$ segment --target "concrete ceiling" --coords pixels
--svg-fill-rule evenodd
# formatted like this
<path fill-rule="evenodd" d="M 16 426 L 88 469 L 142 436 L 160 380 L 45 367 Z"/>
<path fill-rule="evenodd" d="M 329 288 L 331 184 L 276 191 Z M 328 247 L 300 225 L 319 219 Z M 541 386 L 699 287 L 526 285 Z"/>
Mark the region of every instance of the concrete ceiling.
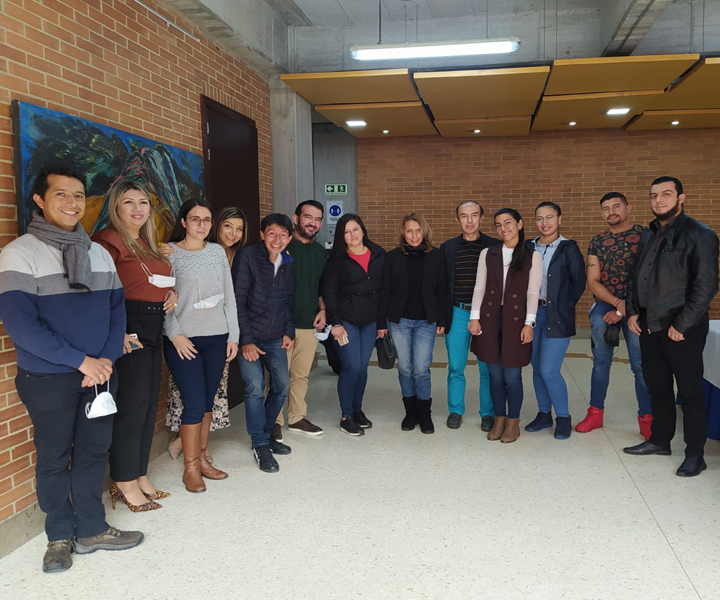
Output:
<path fill-rule="evenodd" d="M 415 70 L 547 64 L 554 59 L 595 57 L 607 55 L 641 55 L 698 52 L 710 55 L 720 53 L 720 0 L 379 0 L 382 19 L 382 42 L 387 43 L 515 36 L 523 41 L 520 50 L 512 54 L 476 58 L 373 62 L 355 61 L 349 57 L 349 46 L 378 43 L 378 0 L 161 0 L 193 19 L 208 35 L 248 62 L 268 73 L 289 72 L 310 72 L 402 68 Z"/>

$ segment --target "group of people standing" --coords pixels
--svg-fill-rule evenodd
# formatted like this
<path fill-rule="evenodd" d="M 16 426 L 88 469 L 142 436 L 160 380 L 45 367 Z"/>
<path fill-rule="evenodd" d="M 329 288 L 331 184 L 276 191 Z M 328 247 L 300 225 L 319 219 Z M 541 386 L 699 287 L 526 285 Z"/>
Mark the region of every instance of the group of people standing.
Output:
<path fill-rule="evenodd" d="M 718 288 L 718 238 L 712 230 L 685 215 L 682 183 L 671 176 L 654 180 L 650 197 L 655 220 L 646 228 L 630 223 L 631 208 L 624 195 L 612 191 L 599 200 L 608 228 L 590 241 L 587 269 L 577 243 L 561 236 L 562 210 L 555 202 L 541 202 L 534 211 L 538 236 L 527 240 L 524 220 L 515 208 L 503 208 L 493 215 L 496 239 L 479 231 L 485 215 L 478 201 L 461 202 L 455 212 L 462 234 L 436 247 L 428 222 L 415 212 L 401 219 L 397 245 L 390 253 L 371 241 L 360 215 L 348 213 L 339 219 L 330 253 L 314 240 L 323 223 L 323 205 L 311 199 L 299 204 L 293 217 L 273 212 L 261 221 L 260 242 L 246 247 L 247 218 L 237 206 L 216 213 L 207 201 L 194 198 L 183 203 L 167 245 L 160 242 L 151 195 L 141 182 L 120 180 L 108 192 L 108 225 L 89 239 L 80 222 L 86 209 L 84 176 L 68 168 L 50 167 L 37 176 L 33 197 L 37 207 L 26 234 L 9 244 L 0 255 L 0 315 L 17 349 L 17 390 L 33 421 L 37 451 L 37 491 L 49 541 L 42 570 L 60 572 L 72 566 L 71 554 L 131 548 L 142 542 L 143 533 L 119 531 L 107 524 L 101 499 L 103 474 L 109 455 L 112 507 L 120 500 L 134 512 L 155 510 L 169 493 L 154 488 L 147 475 L 164 356 L 173 380 L 168 419 L 178 423 L 179 435 L 169 448 L 174 458 L 183 453 L 183 484 L 189 492 L 204 492 L 206 479 L 227 479 L 207 449 L 211 428 L 227 424 L 227 366 L 237 358 L 244 385 L 246 423 L 255 460 L 262 472 L 278 472 L 277 456 L 291 454 L 283 439 L 283 406 L 288 400 L 288 430 L 315 437 L 324 432 L 307 418 L 308 379 L 319 340 L 331 336 L 340 360 L 338 387 L 341 432 L 359 437 L 373 426 L 363 409 L 370 357 L 377 338 L 391 337 L 397 356 L 404 429 L 434 433 L 430 368 L 436 335 L 444 333 L 448 356 L 448 428 L 460 428 L 465 408 L 465 370 L 470 349 L 476 355 L 480 379 L 479 408 L 482 429 L 489 440 L 510 443 L 518 440 L 523 397 L 522 368 L 531 363 L 539 413 L 524 429 L 533 433 L 555 426 L 554 438 L 569 439 L 572 425 L 561 366 L 576 325 L 576 306 L 588 284 L 596 300 L 590 312 L 593 358 L 590 409 L 575 429 L 583 433 L 601 427 L 613 353 L 622 327 L 635 377 L 639 426 L 645 442 L 625 449 L 628 454 L 668 454 L 675 429 L 674 375 L 685 417 L 686 458 L 676 474 L 691 477 L 705 469 L 703 453 L 707 425 L 702 387 L 702 351 L 708 328 L 708 310 Z"/>

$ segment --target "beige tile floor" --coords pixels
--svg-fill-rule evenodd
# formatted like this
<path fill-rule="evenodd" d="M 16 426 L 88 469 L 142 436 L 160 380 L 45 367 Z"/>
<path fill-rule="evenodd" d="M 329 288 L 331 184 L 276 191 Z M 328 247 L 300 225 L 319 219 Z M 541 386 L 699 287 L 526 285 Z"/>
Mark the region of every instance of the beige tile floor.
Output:
<path fill-rule="evenodd" d="M 123 505 L 107 513 L 113 526 L 142 529 L 147 535 L 141 547 L 122 553 L 103 552 L 77 557 L 70 572 L 45 576 L 39 568 L 46 540 L 41 535 L 0 561 L 0 597 L 4 600 L 40 598 L 147 599 L 217 598 L 400 599 L 720 599 L 720 443 L 707 442 L 708 469 L 701 477 L 685 480 L 673 475 L 682 458 L 682 441 L 676 438 L 671 457 L 629 457 L 621 448 L 641 441 L 637 429 L 632 379 L 627 363 L 613 366 L 604 429 L 558 442 L 548 430 L 535 434 L 525 433 L 512 445 L 488 442 L 480 431 L 477 413 L 477 379 L 469 378 L 466 419 L 458 431 L 446 429 L 445 369 L 433 368 L 436 434 L 400 431 L 401 408 L 396 373 L 372 368 L 364 408 L 376 425 L 361 438 L 350 438 L 339 431 L 335 376 L 323 361 L 311 377 L 310 418 L 326 429 L 320 439 L 287 432 L 284 437 L 294 453 L 280 459 L 280 474 L 264 474 L 257 469 L 251 456 L 242 407 L 232 413 L 233 426 L 213 436 L 211 444 L 217 465 L 231 473 L 226 481 L 209 482 L 206 494 L 193 495 L 182 490 L 181 465 L 164 455 L 151 464 L 151 476 L 158 487 L 173 492 L 160 511 L 134 516 Z M 588 340 L 573 340 L 564 366 L 574 421 L 581 420 L 587 408 L 591 365 Z M 536 414 L 530 369 L 525 370 L 525 424 Z M 445 361 L 443 340 L 437 340 L 436 363 Z"/>

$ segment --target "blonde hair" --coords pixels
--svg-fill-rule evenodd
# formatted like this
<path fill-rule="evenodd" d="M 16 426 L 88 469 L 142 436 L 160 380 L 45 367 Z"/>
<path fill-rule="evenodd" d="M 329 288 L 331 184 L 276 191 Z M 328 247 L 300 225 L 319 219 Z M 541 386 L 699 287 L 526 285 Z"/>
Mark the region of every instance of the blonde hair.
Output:
<path fill-rule="evenodd" d="M 160 253 L 158 245 L 158 234 L 155 219 L 155 212 L 150 194 L 146 187 L 137 181 L 123 180 L 113 185 L 109 193 L 108 209 L 109 217 L 108 228 L 118 232 L 126 247 L 140 256 L 150 259 L 160 259 L 169 264 L 168 259 Z M 140 229 L 139 236 L 147 242 L 147 248 L 132 237 L 118 215 L 119 204 L 124 194 L 131 190 L 136 190 L 143 194 L 149 203 L 150 213 L 146 222 Z"/>
<path fill-rule="evenodd" d="M 413 220 L 419 224 L 423 237 L 423 241 L 426 245 L 425 252 L 430 252 L 434 247 L 432 236 L 432 231 L 427 222 L 422 216 L 417 213 L 413 212 L 403 216 L 401 223 L 399 239 L 397 247 L 406 253 L 405 248 L 407 244 L 404 233 L 406 223 Z"/>

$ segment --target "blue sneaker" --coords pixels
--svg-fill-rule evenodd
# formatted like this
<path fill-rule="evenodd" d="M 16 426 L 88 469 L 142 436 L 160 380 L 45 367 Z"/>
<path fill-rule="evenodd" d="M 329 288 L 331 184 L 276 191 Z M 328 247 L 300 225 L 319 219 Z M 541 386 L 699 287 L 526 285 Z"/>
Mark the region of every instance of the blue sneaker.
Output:
<path fill-rule="evenodd" d="M 556 417 L 556 427 L 554 437 L 561 440 L 568 439 L 571 435 L 572 430 L 571 417 L 569 416 L 567 417 Z"/>
<path fill-rule="evenodd" d="M 540 411 L 537 415 L 533 421 L 526 426 L 525 425 L 525 430 L 529 432 L 538 432 L 544 429 L 552 427 L 553 423 L 552 412 L 544 412 Z"/>

